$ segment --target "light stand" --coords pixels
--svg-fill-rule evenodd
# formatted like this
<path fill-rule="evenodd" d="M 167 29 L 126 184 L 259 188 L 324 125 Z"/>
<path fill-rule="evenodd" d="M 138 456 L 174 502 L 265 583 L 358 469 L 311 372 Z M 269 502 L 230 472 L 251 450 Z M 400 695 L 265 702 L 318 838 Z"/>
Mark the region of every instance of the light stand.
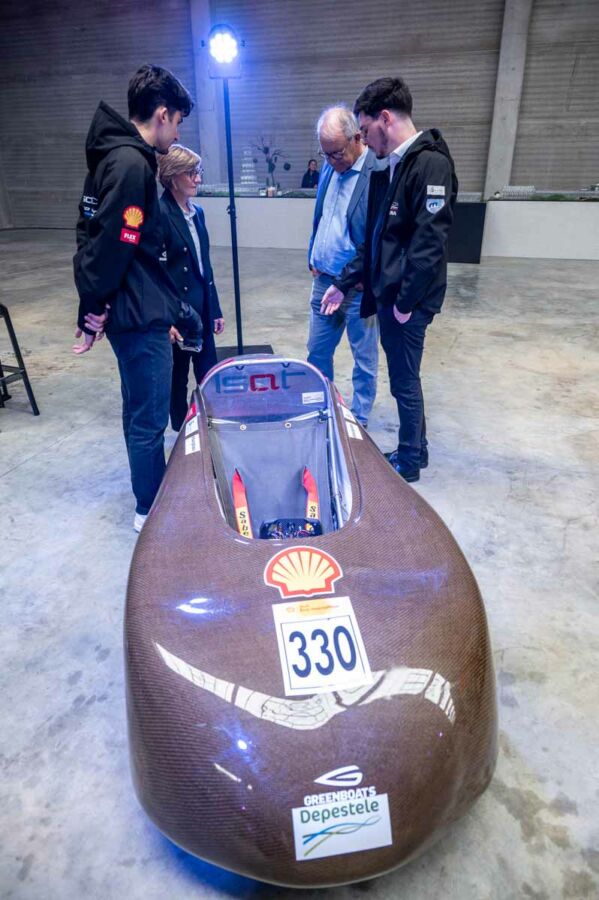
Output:
<path fill-rule="evenodd" d="M 238 256 L 236 204 L 235 206 L 231 126 L 229 86 L 228 78 L 223 77 L 223 89 L 226 137 L 229 201 L 228 212 L 230 220 L 233 272 L 236 323 L 237 335 L 237 355 L 243 355 L 243 345 L 240 291 Z"/>
<path fill-rule="evenodd" d="M 243 346 L 243 340 L 237 234 L 237 219 L 234 186 L 229 79 L 241 77 L 239 54 L 239 44 L 234 31 L 228 25 L 216 25 L 211 30 L 208 41 L 210 59 L 209 78 L 222 79 L 223 85 L 224 111 L 226 139 L 229 204 L 227 209 L 230 219 L 232 259 L 237 339 L 237 347 L 217 347 L 217 355 L 219 359 L 237 355 L 261 353 L 274 353 L 270 345 Z"/>

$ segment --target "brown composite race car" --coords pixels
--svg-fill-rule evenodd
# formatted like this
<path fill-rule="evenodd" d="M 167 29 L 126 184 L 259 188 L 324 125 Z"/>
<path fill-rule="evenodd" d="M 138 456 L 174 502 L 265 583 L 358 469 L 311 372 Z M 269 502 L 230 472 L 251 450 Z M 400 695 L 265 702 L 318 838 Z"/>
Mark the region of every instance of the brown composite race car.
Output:
<path fill-rule="evenodd" d="M 205 860 L 256 879 L 292 887 L 327 886 L 372 878 L 408 861 L 432 843 L 487 788 L 495 765 L 497 724 L 493 667 L 484 607 L 472 572 L 448 529 L 424 500 L 396 474 L 325 378 L 308 363 L 273 357 L 242 357 L 214 366 L 196 393 L 172 454 L 162 487 L 138 541 L 132 563 L 126 607 L 125 640 L 130 746 L 135 787 L 145 811 L 172 841 Z"/>

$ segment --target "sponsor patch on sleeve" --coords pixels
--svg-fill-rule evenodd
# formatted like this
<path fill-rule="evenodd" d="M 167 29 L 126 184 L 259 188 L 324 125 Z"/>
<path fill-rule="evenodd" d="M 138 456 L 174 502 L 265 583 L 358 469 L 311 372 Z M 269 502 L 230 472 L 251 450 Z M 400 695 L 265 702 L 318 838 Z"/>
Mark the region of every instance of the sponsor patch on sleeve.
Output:
<path fill-rule="evenodd" d="M 97 210 L 98 203 L 98 199 L 96 197 L 89 195 L 83 195 L 82 202 L 83 216 L 87 218 L 93 218 Z"/>
<path fill-rule="evenodd" d="M 138 245 L 141 235 L 139 231 L 136 231 L 125 228 L 121 228 L 120 241 L 130 244 Z"/>
<path fill-rule="evenodd" d="M 426 204 L 426 208 L 429 213 L 435 214 L 441 210 L 445 204 L 445 199 L 427 198 Z"/>
<path fill-rule="evenodd" d="M 445 196 L 445 185 L 427 185 L 427 194 L 430 196 Z"/>
<path fill-rule="evenodd" d="M 123 219 L 127 227 L 131 229 L 139 229 L 144 221 L 144 214 L 142 209 L 137 206 L 127 206 L 123 212 Z"/>

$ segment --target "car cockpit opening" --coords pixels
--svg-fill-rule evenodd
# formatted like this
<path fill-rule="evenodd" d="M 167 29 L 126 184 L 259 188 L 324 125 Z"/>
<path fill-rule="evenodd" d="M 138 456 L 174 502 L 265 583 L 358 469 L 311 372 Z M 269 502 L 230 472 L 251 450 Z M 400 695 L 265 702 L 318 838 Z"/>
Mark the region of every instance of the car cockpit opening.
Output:
<path fill-rule="evenodd" d="M 335 414 L 335 401 L 329 384 L 317 369 L 305 362 L 278 358 L 248 358 L 227 360 L 215 367 L 201 384 L 200 397 L 205 409 L 209 433 L 210 449 L 220 507 L 228 524 L 247 539 L 307 539 L 338 530 L 349 520 L 352 504 L 351 482 Z"/>

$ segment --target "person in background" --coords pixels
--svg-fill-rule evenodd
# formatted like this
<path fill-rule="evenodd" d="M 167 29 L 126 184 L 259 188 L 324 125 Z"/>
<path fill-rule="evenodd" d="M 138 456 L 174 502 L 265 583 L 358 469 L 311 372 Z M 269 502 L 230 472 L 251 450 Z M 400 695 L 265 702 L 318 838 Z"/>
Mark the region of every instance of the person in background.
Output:
<path fill-rule="evenodd" d="M 306 189 L 313 189 L 318 186 L 320 174 L 317 169 L 317 159 L 309 159 L 308 168 L 302 177 L 301 188 Z"/>
<path fill-rule="evenodd" d="M 458 182 L 449 149 L 438 128 L 418 131 L 412 120 L 412 95 L 402 78 L 385 77 L 372 82 L 361 92 L 354 105 L 363 139 L 379 159 L 389 158 L 389 172 L 375 172 L 372 177 L 364 244 L 324 295 L 321 309 L 324 315 L 333 315 L 356 282 L 364 285 L 361 315 L 378 314 L 382 345 L 387 358 L 391 392 L 397 403 L 399 421 L 398 448 L 386 455 L 394 469 L 408 482 L 418 481 L 421 469 L 428 465 L 428 450 L 420 372 L 426 329 L 442 306 L 447 284 L 448 237 L 457 196 Z"/>
<path fill-rule="evenodd" d="M 354 285 L 342 306 L 333 316 L 321 313 L 321 302 L 325 293 L 364 240 L 370 179 L 373 169 L 380 167 L 373 152 L 368 150 L 362 141 L 357 121 L 351 110 L 343 106 L 335 106 L 324 111 L 317 122 L 317 134 L 325 161 L 318 189 L 308 260 L 313 279 L 310 303 L 310 327 L 308 341 L 308 360 L 332 381 L 334 377 L 333 355 L 346 327 L 349 342 L 354 361 L 352 411 L 360 423 L 366 427 L 376 393 L 378 361 L 378 328 L 376 315 L 364 320 L 360 315 L 362 294 L 359 286 Z"/>
<path fill-rule="evenodd" d="M 194 151 L 175 143 L 159 161 L 159 179 L 165 190 L 160 200 L 166 256 L 165 265 L 182 298 L 201 316 L 203 328 L 203 344 L 200 352 L 188 352 L 176 342 L 172 346 L 173 365 L 170 406 L 171 427 L 177 432 L 182 427 L 188 408 L 188 379 L 191 361 L 198 385 L 206 373 L 217 361 L 214 334 L 221 334 L 225 327 L 210 261 L 209 240 L 203 210 L 192 202 L 201 181 L 201 159 Z"/>
<path fill-rule="evenodd" d="M 165 470 L 164 433 L 168 420 L 172 362 L 171 339 L 180 311 L 180 297 L 160 260 L 163 250 L 161 216 L 156 183 L 156 154 L 164 154 L 178 137 L 178 127 L 194 106 L 189 93 L 171 72 L 159 66 L 143 65 L 128 83 L 128 121 L 102 101 L 94 115 L 86 141 L 87 174 L 79 207 L 74 275 L 80 302 L 76 337 L 84 340 L 72 348 L 76 354 L 88 352 L 105 331 L 117 359 L 121 382 L 123 428 L 136 504 L 133 528 L 140 532 L 160 485 Z"/>

